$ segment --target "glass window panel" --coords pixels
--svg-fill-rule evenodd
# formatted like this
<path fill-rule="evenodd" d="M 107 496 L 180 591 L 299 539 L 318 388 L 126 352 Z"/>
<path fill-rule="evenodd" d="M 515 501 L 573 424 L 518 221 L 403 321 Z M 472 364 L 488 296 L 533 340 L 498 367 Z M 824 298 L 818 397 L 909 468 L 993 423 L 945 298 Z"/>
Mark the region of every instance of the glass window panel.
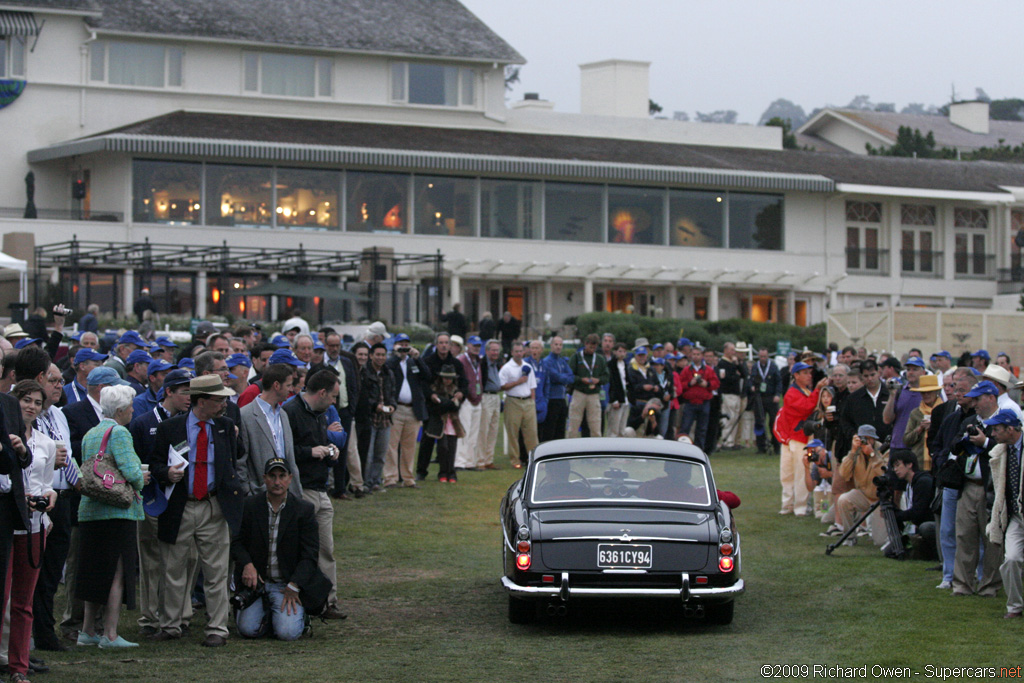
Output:
<path fill-rule="evenodd" d="M 475 105 L 475 72 L 471 69 L 461 69 L 462 85 L 462 105 L 471 106 Z"/>
<path fill-rule="evenodd" d="M 706 191 L 672 190 L 669 194 L 669 243 L 673 246 L 715 247 L 724 247 L 723 238 L 725 194 Z"/>
<path fill-rule="evenodd" d="M 729 247 L 743 249 L 779 250 L 783 248 L 782 228 L 783 224 L 783 197 L 775 195 L 769 195 L 730 193 L 728 197 L 729 205 Z"/>
<path fill-rule="evenodd" d="M 879 232 L 877 228 L 865 228 L 864 231 L 865 256 L 864 260 L 866 269 L 876 270 L 879 269 L 879 246 L 878 242 Z"/>
<path fill-rule="evenodd" d="M 370 172 L 347 172 L 347 229 L 353 231 L 399 233 L 409 232 L 409 225 L 407 207 L 408 175 Z"/>
<path fill-rule="evenodd" d="M 973 234 L 972 238 L 973 254 L 972 252 L 973 264 L 973 273 L 977 275 L 982 275 L 986 274 L 986 263 L 985 238 L 985 234 Z"/>
<path fill-rule="evenodd" d="M 914 231 L 910 230 L 903 230 L 901 237 L 901 259 L 902 263 L 901 267 L 903 271 L 915 271 Z"/>
<path fill-rule="evenodd" d="M 966 274 L 968 262 L 968 235 L 961 233 L 955 234 L 955 248 L 954 252 L 955 272 L 958 274 Z"/>
<path fill-rule="evenodd" d="M 416 176 L 414 183 L 416 219 L 414 229 L 416 234 L 476 236 L 475 179 L 465 178 L 451 178 L 431 176 Z"/>
<path fill-rule="evenodd" d="M 333 60 L 325 58 L 317 59 L 318 95 L 322 97 L 328 97 L 332 96 L 333 75 Z"/>
<path fill-rule="evenodd" d="M 932 232 L 922 231 L 918 233 L 920 257 L 920 270 L 923 272 L 933 272 L 934 268 L 933 250 L 933 237 Z"/>
<path fill-rule="evenodd" d="M 0 35 L 0 77 L 7 77 L 7 63 L 8 41 L 6 37 Z"/>
<path fill-rule="evenodd" d="M 277 169 L 277 205 L 275 209 L 277 225 L 281 226 L 326 229 L 338 229 L 340 172 L 300 169 Z"/>
<path fill-rule="evenodd" d="M 315 97 L 315 58 L 307 56 L 272 53 L 264 53 L 260 55 L 261 61 L 261 90 L 262 94 L 302 97 Z"/>
<path fill-rule="evenodd" d="M 93 81 L 105 81 L 105 52 L 106 44 L 103 42 L 97 42 L 92 44 L 90 51 L 91 62 L 90 73 L 90 79 Z"/>
<path fill-rule="evenodd" d="M 180 48 L 173 48 L 167 48 L 167 86 L 180 87 L 182 84 L 182 74 L 183 52 Z"/>
<path fill-rule="evenodd" d="M 163 46 L 141 43 L 112 42 L 107 44 L 108 60 L 108 82 L 112 84 L 148 87 L 165 87 L 165 51 Z"/>
<path fill-rule="evenodd" d="M 244 83 L 243 87 L 245 91 L 255 92 L 259 90 L 259 55 L 256 53 L 245 53 L 243 57 L 244 65 Z"/>
<path fill-rule="evenodd" d="M 988 227 L 988 211 L 985 209 L 963 208 L 954 208 L 954 226 L 958 228 L 975 228 L 984 229 Z"/>
<path fill-rule="evenodd" d="M 630 244 L 664 244 L 664 210 L 665 190 L 621 187 L 608 187 L 608 242 Z"/>
<path fill-rule="evenodd" d="M 458 105 L 458 69 L 454 67 L 449 67 L 433 64 L 408 63 L 407 67 L 408 79 L 408 88 L 407 99 L 408 103 L 435 105 L 454 106 Z"/>
<path fill-rule="evenodd" d="M 22 36 L 11 36 L 10 41 L 11 46 L 10 53 L 10 63 L 11 61 L 10 76 L 23 77 L 25 73 L 26 38 Z"/>
<path fill-rule="evenodd" d="M 193 276 L 189 275 L 185 276 L 169 275 L 162 273 L 156 273 L 149 277 L 147 283 L 150 289 L 150 293 L 156 304 L 158 310 L 175 315 L 192 315 Z"/>
<path fill-rule="evenodd" d="M 121 274 L 91 272 L 87 274 L 86 279 L 87 284 L 86 299 L 89 304 L 97 304 L 102 311 L 116 313 L 120 311 L 121 307 L 118 303 L 118 291 L 120 284 Z"/>
<path fill-rule="evenodd" d="M 536 229 L 540 213 L 541 192 L 539 183 L 497 180 L 481 180 L 481 235 L 487 237 L 526 239 L 534 239 L 539 236 Z"/>
<path fill-rule="evenodd" d="M 406 63 L 401 62 L 399 63 L 392 63 L 391 70 L 392 100 L 397 101 L 406 101 L 405 85 Z"/>
<path fill-rule="evenodd" d="M 547 240 L 557 240 L 591 242 L 602 242 L 603 219 L 602 212 L 603 186 L 597 185 L 558 183 L 548 183 L 546 187 L 545 202 L 545 232 Z"/>
<path fill-rule="evenodd" d="M 149 223 L 199 224 L 201 220 L 201 165 L 197 163 L 133 160 L 133 171 L 132 214 L 134 222 Z"/>
<path fill-rule="evenodd" d="M 206 223 L 210 225 L 223 225 L 227 226 L 242 225 L 271 225 L 271 169 L 267 167 L 207 164 L 206 169 Z"/>
<path fill-rule="evenodd" d="M 859 222 L 881 222 L 881 204 L 877 203 L 853 201 L 846 201 L 846 217 L 848 221 Z"/>
<path fill-rule="evenodd" d="M 847 227 L 847 269 L 855 270 L 860 268 L 861 259 L 860 258 L 860 232 L 858 228 L 852 227 Z"/>
<path fill-rule="evenodd" d="M 901 223 L 904 225 L 915 225 L 934 226 L 936 222 L 936 207 L 929 205 L 904 204 L 901 208 Z"/>

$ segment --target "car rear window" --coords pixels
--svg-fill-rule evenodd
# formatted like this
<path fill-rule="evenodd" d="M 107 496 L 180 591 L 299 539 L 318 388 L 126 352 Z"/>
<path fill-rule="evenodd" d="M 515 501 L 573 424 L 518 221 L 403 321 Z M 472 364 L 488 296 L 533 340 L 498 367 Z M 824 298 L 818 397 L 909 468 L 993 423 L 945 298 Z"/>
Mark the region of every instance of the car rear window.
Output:
<path fill-rule="evenodd" d="M 582 455 L 543 460 L 535 464 L 530 498 L 533 503 L 585 502 L 599 504 L 615 504 L 652 502 L 691 505 L 710 505 L 711 499 L 706 467 L 699 462 L 655 457 L 638 457 L 618 455 Z"/>

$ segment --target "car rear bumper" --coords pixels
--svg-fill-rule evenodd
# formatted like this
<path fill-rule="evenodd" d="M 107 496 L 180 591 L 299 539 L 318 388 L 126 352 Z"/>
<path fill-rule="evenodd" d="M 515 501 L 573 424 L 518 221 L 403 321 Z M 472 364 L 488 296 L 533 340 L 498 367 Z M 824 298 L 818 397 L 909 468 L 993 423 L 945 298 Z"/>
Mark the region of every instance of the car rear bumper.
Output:
<path fill-rule="evenodd" d="M 572 586 L 568 573 L 563 573 L 561 585 L 541 586 L 523 586 L 516 583 L 506 576 L 502 577 L 502 584 L 510 595 L 525 599 L 556 598 L 566 601 L 571 597 L 606 598 L 651 598 L 674 599 L 686 602 L 692 599 L 713 601 L 726 600 L 739 596 L 745 591 L 744 579 L 739 579 L 734 585 L 723 587 L 692 587 L 687 573 L 682 574 L 682 585 L 678 588 L 645 588 L 613 587 L 609 588 Z"/>

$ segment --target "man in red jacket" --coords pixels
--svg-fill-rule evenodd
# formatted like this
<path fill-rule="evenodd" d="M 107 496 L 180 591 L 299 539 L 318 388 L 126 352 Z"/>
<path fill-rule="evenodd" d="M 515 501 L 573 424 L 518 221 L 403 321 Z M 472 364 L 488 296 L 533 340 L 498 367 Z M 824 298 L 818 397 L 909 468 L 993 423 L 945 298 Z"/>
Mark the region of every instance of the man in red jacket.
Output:
<path fill-rule="evenodd" d="M 680 434 L 688 434 L 696 421 L 696 431 L 693 442 L 697 444 L 703 444 L 706 436 L 711 401 L 713 394 L 719 387 L 719 380 L 714 369 L 704 363 L 703 354 L 701 348 L 693 348 L 691 352 L 691 364 L 680 372 L 679 383 L 683 389 L 679 397 L 682 414 Z"/>
<path fill-rule="evenodd" d="M 782 486 L 782 506 L 778 514 L 794 514 L 798 516 L 807 515 L 806 506 L 808 491 L 806 486 L 802 461 L 807 440 L 805 433 L 799 429 L 803 422 L 810 417 L 817 405 L 820 389 L 828 380 L 823 378 L 812 390 L 812 366 L 802 362 L 796 362 L 791 369 L 792 383 L 784 396 L 783 405 L 775 418 L 774 433 L 781 446 L 780 463 L 780 482 Z"/>

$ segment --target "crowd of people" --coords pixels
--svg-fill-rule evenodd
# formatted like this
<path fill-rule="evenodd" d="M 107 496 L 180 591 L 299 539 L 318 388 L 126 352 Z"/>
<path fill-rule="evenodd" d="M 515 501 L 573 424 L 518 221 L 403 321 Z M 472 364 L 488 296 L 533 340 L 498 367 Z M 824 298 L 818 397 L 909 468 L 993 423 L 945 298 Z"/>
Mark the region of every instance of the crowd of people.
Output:
<path fill-rule="evenodd" d="M 446 319 L 460 333 L 438 332 L 422 351 L 378 321 L 368 325 L 358 342 L 327 326 L 313 331 L 298 311 L 272 335 L 245 321 L 227 330 L 202 321 L 187 343 L 178 344 L 150 327 L 99 338 L 92 306 L 79 332 L 65 339 L 63 308 L 57 307 L 51 324 L 30 332 L 12 323 L 1 337 L 0 407 L 5 428 L 0 436 L 0 574 L 8 573 L 10 608 L 4 627 L 8 669 L 18 682 L 44 667 L 28 650 L 65 650 L 66 643 L 112 650 L 136 646 L 118 633 L 121 607 L 138 608 L 140 633 L 159 642 L 188 635 L 197 608 L 207 609 L 203 646 L 225 645 L 232 613 L 239 635 L 293 640 L 310 631 L 310 615 L 343 620 L 338 601 L 333 529 L 336 502 L 421 487 L 434 463 L 439 484 L 455 485 L 463 473 L 500 469 L 494 452 L 505 452 L 511 468 L 522 468 L 536 444 L 556 439 L 592 436 L 688 439 L 709 454 L 748 447 L 779 456 L 783 514 L 814 515 L 829 526 L 822 535 L 891 543 L 875 502 L 889 489 L 895 516 L 918 547 L 942 557 L 942 587 L 958 595 L 1008 593 L 1007 615 L 1020 617 L 1024 529 L 1021 513 L 1021 416 L 1016 371 L 1004 355 L 993 364 L 984 350 L 957 360 L 940 351 L 926 361 L 918 350 L 901 359 L 852 348 L 790 354 L 784 365 L 767 349 L 726 342 L 719 352 L 690 340 L 617 340 L 613 334 L 589 334 L 568 354 L 561 338 L 521 341 L 519 325 L 509 314 L 471 335 L 457 308 Z M 66 586 L 67 608 L 58 615 L 53 600 L 61 581 Z"/>

